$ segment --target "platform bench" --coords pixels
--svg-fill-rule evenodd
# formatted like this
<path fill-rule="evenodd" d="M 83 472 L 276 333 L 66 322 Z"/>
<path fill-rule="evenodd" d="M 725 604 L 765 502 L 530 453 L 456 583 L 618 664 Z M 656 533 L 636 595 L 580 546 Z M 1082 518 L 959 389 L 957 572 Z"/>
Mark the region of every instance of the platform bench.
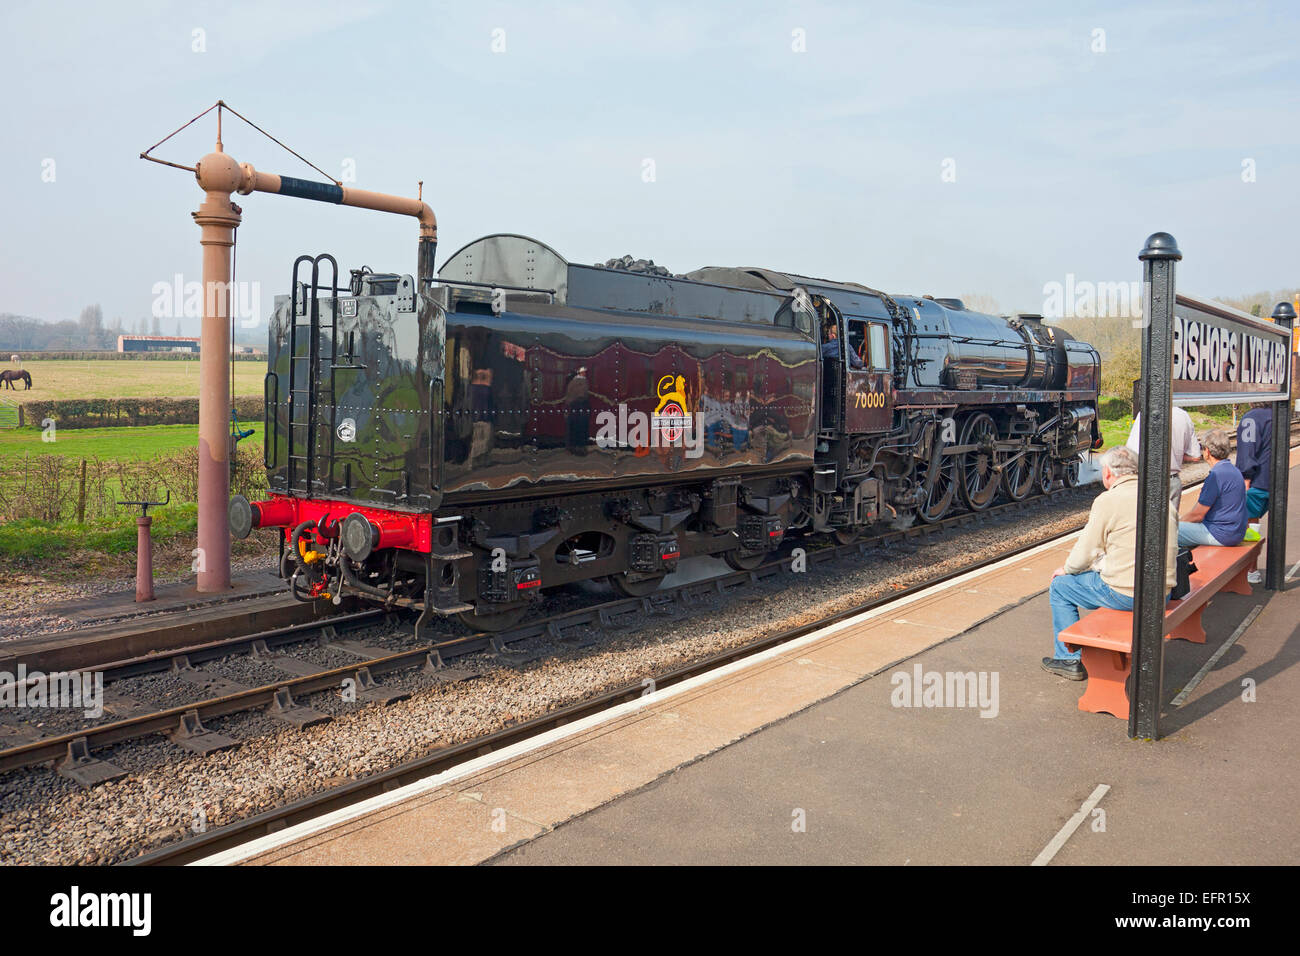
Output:
<path fill-rule="evenodd" d="M 1127 683 L 1131 667 L 1133 612 L 1102 608 L 1092 611 L 1061 633 L 1060 639 L 1070 651 L 1082 649 L 1082 663 L 1087 672 L 1087 686 L 1077 705 L 1081 711 L 1107 713 L 1127 721 L 1130 707 Z M 1201 621 L 1202 612 L 1215 594 L 1223 590 L 1246 595 L 1253 593 L 1246 576 L 1256 565 L 1263 541 L 1255 541 L 1232 547 L 1201 546 L 1193 549 L 1193 562 L 1198 570 L 1190 576 L 1190 591 L 1184 598 L 1167 604 L 1164 621 L 1164 639 L 1204 644 L 1206 637 Z"/>

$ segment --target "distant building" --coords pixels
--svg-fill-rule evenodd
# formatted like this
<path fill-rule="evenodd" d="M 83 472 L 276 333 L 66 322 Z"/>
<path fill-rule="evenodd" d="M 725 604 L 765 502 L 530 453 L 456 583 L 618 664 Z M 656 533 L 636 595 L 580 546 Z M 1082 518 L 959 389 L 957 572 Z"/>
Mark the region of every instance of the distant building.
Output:
<path fill-rule="evenodd" d="M 117 352 L 181 352 L 198 354 L 200 349 L 200 339 L 192 337 L 131 335 L 118 335 Z"/>

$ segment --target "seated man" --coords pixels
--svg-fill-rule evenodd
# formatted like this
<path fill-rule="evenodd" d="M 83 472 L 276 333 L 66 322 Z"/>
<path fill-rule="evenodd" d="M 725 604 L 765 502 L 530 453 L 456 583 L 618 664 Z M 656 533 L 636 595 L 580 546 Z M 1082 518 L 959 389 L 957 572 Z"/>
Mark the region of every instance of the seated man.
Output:
<path fill-rule="evenodd" d="M 1242 542 L 1247 526 L 1246 487 L 1241 473 L 1228 458 L 1230 451 L 1228 435 L 1221 429 L 1214 429 L 1206 435 L 1202 443 L 1206 460 L 1212 467 L 1205 479 L 1197 502 L 1185 506 L 1179 523 L 1177 541 L 1180 546 L 1235 546 Z"/>
<path fill-rule="evenodd" d="M 1136 455 L 1124 445 L 1107 450 L 1101 459 L 1101 478 L 1106 490 L 1094 500 L 1088 521 L 1071 551 L 1064 566 L 1054 572 L 1049 590 L 1055 639 L 1055 657 L 1043 658 L 1042 665 L 1045 670 L 1071 680 L 1085 680 L 1088 674 L 1080 661 L 1081 651 L 1069 652 L 1060 639 L 1061 632 L 1079 620 L 1079 608 L 1091 610 L 1103 607 L 1132 611 L 1133 607 L 1135 567 L 1137 550 L 1137 513 L 1140 488 Z M 1173 508 L 1167 508 L 1168 540 L 1166 560 L 1166 589 L 1172 589 L 1176 581 L 1177 527 Z"/>

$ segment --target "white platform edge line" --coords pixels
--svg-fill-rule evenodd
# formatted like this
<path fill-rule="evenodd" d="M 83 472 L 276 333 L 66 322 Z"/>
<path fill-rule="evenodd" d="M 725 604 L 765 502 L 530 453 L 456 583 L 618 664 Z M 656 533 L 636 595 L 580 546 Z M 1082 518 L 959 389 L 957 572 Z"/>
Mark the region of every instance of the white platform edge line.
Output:
<path fill-rule="evenodd" d="M 660 703 L 718 680 L 823 640 L 834 633 L 896 611 L 926 598 L 961 586 L 980 577 L 1025 560 L 1077 538 L 1081 532 L 1076 531 L 926 589 L 769 649 L 719 667 L 664 689 L 557 728 L 486 755 L 472 759 L 440 773 L 243 844 L 194 861 L 188 865 L 198 866 L 234 864 L 384 808 L 434 790 L 453 782 L 638 711 L 650 704 Z"/>
<path fill-rule="evenodd" d="M 1109 790 L 1110 786 L 1106 784 L 1098 784 L 1092 793 L 1073 816 L 1064 825 L 1030 865 L 1035 866 L 1046 866 L 1055 856 L 1083 821 Z"/>

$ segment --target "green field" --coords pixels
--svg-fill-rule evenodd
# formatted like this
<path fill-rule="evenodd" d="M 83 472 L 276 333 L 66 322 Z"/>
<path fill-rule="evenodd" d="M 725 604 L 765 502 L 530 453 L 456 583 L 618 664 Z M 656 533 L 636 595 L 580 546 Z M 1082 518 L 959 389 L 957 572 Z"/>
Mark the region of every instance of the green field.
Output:
<path fill-rule="evenodd" d="M 42 429 L 30 426 L 19 429 L 0 429 L 0 457 L 46 454 L 60 455 L 72 458 L 98 458 L 108 460 L 143 460 L 197 446 L 198 425 L 154 425 L 150 426 L 77 429 L 59 429 L 54 432 L 54 441 L 44 441 Z M 261 447 L 261 428 L 259 423 L 241 424 L 241 430 L 254 429 L 255 434 L 241 441 L 240 447 Z"/>
<path fill-rule="evenodd" d="M 127 398 L 196 398 L 199 394 L 199 360 L 87 360 L 31 359 L 23 362 L 22 368 L 31 374 L 33 381 L 31 390 L 0 390 L 0 397 L 16 400 L 48 401 L 74 399 Z M 262 396 L 266 366 L 263 361 L 237 361 L 232 363 L 235 371 L 235 396 Z"/>
<path fill-rule="evenodd" d="M 1213 428 L 1223 428 L 1231 435 L 1235 433 L 1235 427 L 1232 420 L 1232 406 L 1215 406 L 1202 409 L 1188 409 L 1198 438 Z M 1118 419 L 1101 419 L 1099 422 L 1104 442 L 1103 448 L 1107 449 L 1126 442 L 1133 423 L 1131 415 Z M 1238 413 L 1242 414 L 1249 409 L 1247 405 L 1238 406 Z"/>

